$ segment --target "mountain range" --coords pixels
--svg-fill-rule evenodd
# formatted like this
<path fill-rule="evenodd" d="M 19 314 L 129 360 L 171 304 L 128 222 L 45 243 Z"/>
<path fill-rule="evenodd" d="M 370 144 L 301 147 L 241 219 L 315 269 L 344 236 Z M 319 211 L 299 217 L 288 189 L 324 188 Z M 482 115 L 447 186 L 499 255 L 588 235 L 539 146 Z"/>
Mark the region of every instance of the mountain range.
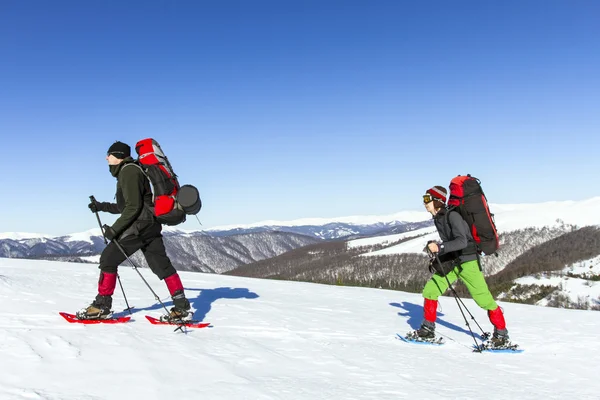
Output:
<path fill-rule="evenodd" d="M 185 231 L 169 228 L 163 231 L 167 251 L 177 269 L 255 277 L 298 280 L 335 284 L 382 287 L 418 291 L 427 278 L 426 259 L 422 252 L 425 242 L 438 239 L 430 216 L 425 212 L 404 212 L 386 216 L 359 216 L 331 219 L 305 219 L 290 221 L 266 221 L 250 225 L 224 226 L 201 231 Z M 580 251 L 577 243 L 583 243 L 585 238 L 596 238 L 596 230 L 581 231 L 582 227 L 594 227 L 600 224 L 600 217 L 590 212 L 600 206 L 600 197 L 583 200 L 524 204 L 490 204 L 500 234 L 501 248 L 496 257 L 484 257 L 484 273 L 490 278 L 495 293 L 512 300 L 543 301 L 537 288 L 529 285 L 525 294 L 523 287 L 510 284 L 526 278 L 533 264 L 530 254 L 536 254 L 536 260 L 544 259 L 554 246 L 567 255 L 563 264 L 546 267 L 536 267 L 534 271 L 552 274 L 564 269 L 559 279 L 570 279 L 566 271 L 573 275 L 573 265 L 590 265 L 595 272 L 595 258 L 599 253 Z M 8 233 L 0 234 L 0 257 L 29 258 L 97 263 L 104 244 L 98 228 L 85 232 L 57 237 L 40 234 Z M 594 308 L 596 299 L 593 281 L 596 275 L 577 274 L 577 278 L 592 291 L 586 304 Z M 144 267 L 146 262 L 139 253 L 131 258 Z M 554 294 L 565 283 L 554 284 Z"/>
<path fill-rule="evenodd" d="M 482 257 L 483 272 L 489 278 L 490 288 L 494 294 L 511 301 L 576 308 L 600 309 L 600 245 L 600 217 L 589 212 L 600 205 L 600 197 L 581 201 L 550 202 L 533 204 L 505 205 L 491 205 L 500 237 L 500 249 L 497 254 Z M 429 260 L 422 250 L 429 240 L 440 240 L 434 227 L 429 226 L 399 234 L 370 237 L 329 244 L 319 243 L 294 250 L 271 259 L 266 259 L 238 267 L 226 274 L 241 276 L 303 281 L 338 285 L 365 286 L 419 292 L 430 275 L 427 265 Z M 574 298 L 571 288 L 575 283 L 586 296 Z M 469 295 L 459 283 L 457 287 L 461 295 Z"/>
<path fill-rule="evenodd" d="M 380 236 L 413 230 L 432 225 L 423 213 L 402 213 L 378 219 L 371 217 L 352 217 L 332 221 L 328 220 L 310 219 L 275 223 L 271 221 L 251 226 L 244 226 L 215 228 L 204 231 L 185 231 L 167 227 L 163 231 L 167 252 L 176 268 L 180 270 L 220 273 L 231 270 L 239 266 L 279 255 L 289 250 L 323 241 L 356 238 L 366 236 Z M 17 258 L 49 259 L 53 260 L 98 263 L 100 253 L 105 246 L 99 227 L 84 232 L 55 237 L 43 234 L 13 233 L 0 233 L 0 257 Z M 145 260 L 138 253 L 131 258 L 145 267 Z M 410 221 L 402 221 L 394 219 L 404 214 Z M 416 222 L 417 215 L 425 220 Z"/>

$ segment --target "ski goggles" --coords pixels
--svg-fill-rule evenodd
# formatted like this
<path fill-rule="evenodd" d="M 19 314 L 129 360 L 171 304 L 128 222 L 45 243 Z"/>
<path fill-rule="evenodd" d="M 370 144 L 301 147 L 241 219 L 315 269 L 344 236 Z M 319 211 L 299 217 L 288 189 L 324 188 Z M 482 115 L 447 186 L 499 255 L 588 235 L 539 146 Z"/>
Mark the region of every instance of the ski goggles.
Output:
<path fill-rule="evenodd" d="M 434 199 L 430 194 L 427 194 L 423 195 L 423 203 L 426 204 L 427 204 L 433 201 Z"/>

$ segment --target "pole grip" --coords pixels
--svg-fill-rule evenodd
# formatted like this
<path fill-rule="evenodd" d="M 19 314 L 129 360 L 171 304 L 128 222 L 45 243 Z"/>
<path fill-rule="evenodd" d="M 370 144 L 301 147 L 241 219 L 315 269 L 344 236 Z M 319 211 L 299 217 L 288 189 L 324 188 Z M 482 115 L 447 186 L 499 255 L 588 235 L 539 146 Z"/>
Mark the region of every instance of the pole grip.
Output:
<path fill-rule="evenodd" d="M 108 244 L 108 240 L 106 239 L 104 231 L 99 215 L 97 211 L 95 211 L 95 214 L 101 231 L 105 244 Z M 89 196 L 90 201 L 96 203 L 96 200 L 94 196 L 92 195 Z"/>

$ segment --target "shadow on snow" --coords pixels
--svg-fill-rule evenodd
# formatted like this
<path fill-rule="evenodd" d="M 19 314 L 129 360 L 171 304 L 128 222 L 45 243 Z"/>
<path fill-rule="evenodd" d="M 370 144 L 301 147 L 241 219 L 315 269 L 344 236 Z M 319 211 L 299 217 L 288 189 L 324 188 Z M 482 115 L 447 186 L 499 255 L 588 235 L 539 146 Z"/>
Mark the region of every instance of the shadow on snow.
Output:
<path fill-rule="evenodd" d="M 420 305 L 408 302 L 403 302 L 401 303 L 390 303 L 391 306 L 405 310 L 405 312 L 398 312 L 398 315 L 404 317 L 408 317 L 408 324 L 414 331 L 420 328 L 424 313 L 422 304 Z M 471 335 L 470 331 L 459 326 L 446 321 L 440 317 L 445 315 L 438 311 L 437 314 L 436 324 L 461 333 Z M 477 327 L 474 323 L 470 323 L 472 329 Z M 476 337 L 481 339 L 481 335 L 474 332 Z"/>
<path fill-rule="evenodd" d="M 191 307 L 194 312 L 193 319 L 199 321 L 203 321 L 211 309 L 213 303 L 221 299 L 254 299 L 260 296 L 246 288 L 241 288 L 221 287 L 213 289 L 189 288 L 185 288 L 186 296 L 190 302 Z M 151 306 L 143 308 L 134 308 L 134 311 L 144 311 L 161 310 L 164 314 L 164 309 L 160 303 L 157 303 Z M 173 301 L 162 301 L 168 310 L 173 305 Z M 197 297 L 191 297 L 191 292 L 198 292 Z"/>

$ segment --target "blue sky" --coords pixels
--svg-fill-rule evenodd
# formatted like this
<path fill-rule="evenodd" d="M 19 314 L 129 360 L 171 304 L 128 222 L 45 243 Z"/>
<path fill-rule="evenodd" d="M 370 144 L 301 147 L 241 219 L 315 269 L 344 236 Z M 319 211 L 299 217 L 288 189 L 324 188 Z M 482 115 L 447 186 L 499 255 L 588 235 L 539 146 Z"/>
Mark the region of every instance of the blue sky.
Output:
<path fill-rule="evenodd" d="M 421 210 L 421 194 L 432 185 L 447 185 L 454 175 L 470 173 L 480 178 L 491 203 L 517 203 L 588 198 L 600 195 L 597 178 L 600 125 L 600 4 L 594 1 L 423 1 L 220 1 L 63 1 L 3 2 L 0 14 L 0 127 L 4 152 L 3 194 L 0 209 L 0 232 L 14 231 L 63 234 L 92 229 L 98 224 L 87 208 L 89 194 L 106 201 L 114 197 L 115 182 L 104 160 L 107 148 L 117 139 L 131 144 L 151 136 L 163 146 L 182 182 L 197 185 L 205 205 L 199 215 L 202 226 L 192 217 L 182 228 L 191 229 L 265 220 L 392 213 L 412 209 Z"/>

